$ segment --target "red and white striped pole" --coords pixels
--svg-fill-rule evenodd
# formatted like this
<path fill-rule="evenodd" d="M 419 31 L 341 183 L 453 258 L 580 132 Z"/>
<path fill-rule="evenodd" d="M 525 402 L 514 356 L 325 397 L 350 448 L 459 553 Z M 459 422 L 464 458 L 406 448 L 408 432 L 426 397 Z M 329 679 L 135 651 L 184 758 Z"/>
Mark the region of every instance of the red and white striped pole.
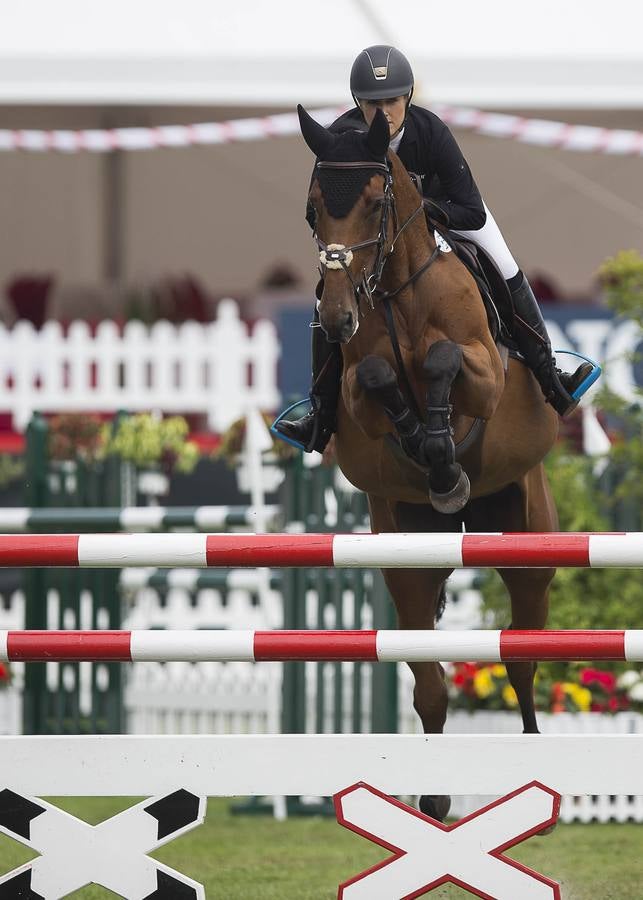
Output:
<path fill-rule="evenodd" d="M 169 534 L 6 534 L 0 535 L 0 567 L 66 566 L 87 568 L 138 566 L 171 567 L 380 567 L 416 568 L 509 567 L 520 568 L 549 567 L 643 567 L 643 533 L 516 533 L 482 534 L 468 533 L 320 534 Z"/>
<path fill-rule="evenodd" d="M 147 661 L 359 661 L 382 662 L 409 661 L 468 661 L 501 662 L 520 660 L 620 660 L 643 661 L 643 630 L 587 631 L 430 631 L 426 630 L 334 631 L 142 631 L 0 631 L 0 660 L 29 662 L 98 661 L 124 662 Z"/>

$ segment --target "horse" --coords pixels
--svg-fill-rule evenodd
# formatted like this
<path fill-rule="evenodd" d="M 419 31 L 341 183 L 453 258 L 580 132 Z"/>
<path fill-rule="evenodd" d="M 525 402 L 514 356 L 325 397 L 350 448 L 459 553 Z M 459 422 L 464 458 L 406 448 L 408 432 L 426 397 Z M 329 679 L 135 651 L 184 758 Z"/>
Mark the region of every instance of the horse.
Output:
<path fill-rule="evenodd" d="M 307 199 L 320 255 L 323 285 L 317 307 L 320 327 L 341 348 L 343 371 L 334 440 L 338 465 L 351 484 L 367 494 L 372 532 L 441 532 L 466 530 L 484 532 L 545 532 L 558 530 L 557 513 L 542 462 L 557 438 L 558 416 L 543 396 L 534 376 L 520 360 L 503 356 L 492 335 L 482 297 L 471 274 L 440 234 L 429 226 L 418 191 L 397 155 L 389 147 L 389 125 L 379 109 L 367 131 L 334 134 L 298 107 L 302 135 L 317 159 Z M 450 569 L 383 569 L 383 576 L 396 608 L 398 628 L 433 629 Z M 555 569 L 497 569 L 511 597 L 511 629 L 541 629 L 546 626 L 549 588 Z M 414 706 L 426 734 L 442 733 L 447 716 L 447 692 L 442 665 L 432 662 L 409 663 L 414 676 Z M 516 693 L 525 733 L 538 733 L 533 690 L 535 664 L 531 662 L 507 662 L 508 677 Z M 418 805 L 423 812 L 441 821 L 449 810 L 450 798 L 445 795 L 421 795 Z"/>

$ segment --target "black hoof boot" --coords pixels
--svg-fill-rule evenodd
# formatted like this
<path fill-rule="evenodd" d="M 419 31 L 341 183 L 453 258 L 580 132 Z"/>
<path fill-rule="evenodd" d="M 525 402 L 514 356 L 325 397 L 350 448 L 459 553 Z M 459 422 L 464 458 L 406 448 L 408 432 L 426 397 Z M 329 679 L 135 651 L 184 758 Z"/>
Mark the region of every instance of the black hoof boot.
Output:
<path fill-rule="evenodd" d="M 466 505 L 470 496 L 470 481 L 466 472 L 457 464 L 459 471 L 460 469 L 457 481 L 453 488 L 445 492 L 439 492 L 435 490 L 430 485 L 429 498 L 432 506 L 437 512 L 448 515 L 456 513 L 463 509 Z"/>
<path fill-rule="evenodd" d="M 420 812 L 440 822 L 443 822 L 449 811 L 451 804 L 451 799 L 449 795 L 422 795 L 419 799 L 418 805 Z"/>

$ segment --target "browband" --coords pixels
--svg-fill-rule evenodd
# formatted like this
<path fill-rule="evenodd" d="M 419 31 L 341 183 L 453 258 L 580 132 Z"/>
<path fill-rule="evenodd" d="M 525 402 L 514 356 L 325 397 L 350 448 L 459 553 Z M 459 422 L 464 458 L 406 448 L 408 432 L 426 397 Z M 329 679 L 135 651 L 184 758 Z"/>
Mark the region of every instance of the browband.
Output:
<path fill-rule="evenodd" d="M 316 164 L 316 168 L 332 168 L 337 169 L 360 168 L 372 168 L 381 170 L 385 172 L 389 171 L 386 163 L 381 163 L 373 161 L 336 162 L 322 161 L 318 161 Z"/>

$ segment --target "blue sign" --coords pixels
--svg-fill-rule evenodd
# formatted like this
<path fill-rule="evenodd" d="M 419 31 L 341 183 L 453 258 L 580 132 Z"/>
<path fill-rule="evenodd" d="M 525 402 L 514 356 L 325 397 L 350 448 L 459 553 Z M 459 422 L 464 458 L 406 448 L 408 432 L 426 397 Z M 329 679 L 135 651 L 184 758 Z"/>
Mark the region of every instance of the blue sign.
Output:
<path fill-rule="evenodd" d="M 637 391 L 643 388 L 643 361 L 634 359 L 635 354 L 643 355 L 643 337 L 639 326 L 631 320 L 617 317 L 609 310 L 594 306 L 546 303 L 542 307 L 554 350 L 573 350 L 597 361 L 603 368 L 603 377 L 591 388 L 586 396 L 591 397 L 603 384 L 633 403 L 641 398 Z M 284 403 L 307 396 L 310 388 L 311 364 L 311 330 L 309 326 L 312 316 L 312 300 L 310 311 L 285 308 L 279 314 L 278 327 L 282 350 L 279 385 Z M 573 364 L 568 362 L 562 354 L 559 360 L 562 368 L 571 368 Z"/>

